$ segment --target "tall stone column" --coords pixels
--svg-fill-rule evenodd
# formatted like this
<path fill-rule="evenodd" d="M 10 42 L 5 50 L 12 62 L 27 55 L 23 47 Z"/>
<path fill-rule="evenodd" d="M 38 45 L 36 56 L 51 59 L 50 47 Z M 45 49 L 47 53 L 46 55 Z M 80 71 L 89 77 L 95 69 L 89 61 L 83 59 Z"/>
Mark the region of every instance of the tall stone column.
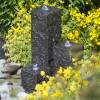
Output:
<path fill-rule="evenodd" d="M 42 6 L 38 8 L 32 10 L 31 17 L 31 25 L 32 33 L 31 31 L 32 43 L 32 64 L 27 66 L 28 67 L 23 68 L 21 72 L 21 84 L 25 91 L 26 92 L 33 92 L 34 88 L 35 90 L 35 86 L 37 83 L 41 83 L 41 81 L 46 80 L 48 79 L 43 79 L 43 77 L 41 77 L 40 72 L 42 70 L 44 70 L 47 74 L 51 74 L 50 72 L 52 68 L 50 67 L 54 66 L 54 54 L 53 49 L 54 45 L 58 44 L 60 42 L 61 26 L 61 10 L 57 9 L 57 8 L 45 6 Z"/>
<path fill-rule="evenodd" d="M 57 9 L 58 8 L 49 7 L 44 5 L 44 6 L 32 10 L 32 20 L 31 18 L 32 22 L 32 64 L 37 64 L 40 69 L 46 70 L 46 68 L 50 67 L 53 62 L 53 46 L 58 43 L 59 43 L 60 39 L 61 29 L 61 10 Z"/>

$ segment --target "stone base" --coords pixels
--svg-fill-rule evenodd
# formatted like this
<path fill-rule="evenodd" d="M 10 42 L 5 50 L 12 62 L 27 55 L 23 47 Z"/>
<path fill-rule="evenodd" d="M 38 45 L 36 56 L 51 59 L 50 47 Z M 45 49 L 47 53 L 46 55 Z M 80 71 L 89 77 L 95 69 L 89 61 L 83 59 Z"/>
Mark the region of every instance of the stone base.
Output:
<path fill-rule="evenodd" d="M 40 71 L 40 69 L 36 71 L 34 71 L 32 65 L 28 65 L 30 66 L 26 66 L 26 67 L 22 69 L 21 74 L 21 84 L 25 91 L 26 92 L 30 93 L 34 91 L 35 89 L 36 84 L 39 83 L 40 83 L 44 80 L 45 80 L 47 79 L 43 79 L 43 78 L 40 74 L 41 69 Z M 48 68 L 47 71 L 45 72 L 48 72 Z"/>

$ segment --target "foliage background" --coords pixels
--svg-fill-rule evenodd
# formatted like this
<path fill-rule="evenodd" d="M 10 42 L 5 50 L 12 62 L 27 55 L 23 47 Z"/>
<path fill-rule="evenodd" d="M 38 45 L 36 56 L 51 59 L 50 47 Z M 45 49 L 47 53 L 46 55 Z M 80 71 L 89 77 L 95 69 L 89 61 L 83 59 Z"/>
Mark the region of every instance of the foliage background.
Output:
<path fill-rule="evenodd" d="M 3 2 L 2 0 L 1 3 L 0 17 L 1 21 L 0 26 L 2 31 L 0 31 L 0 35 L 4 37 L 5 38 L 7 42 L 5 46 L 6 55 L 8 58 L 8 59 L 21 64 L 23 65 L 30 64 L 31 62 L 31 33 L 30 35 L 31 30 L 30 23 L 31 19 L 29 18 L 31 17 L 30 15 L 32 8 L 38 7 L 39 6 L 43 4 L 46 4 L 50 6 L 54 6 L 58 8 L 63 10 L 62 21 L 62 41 L 70 40 L 71 42 L 78 43 L 82 44 L 84 47 L 84 53 L 86 56 L 86 58 L 91 55 L 91 50 L 93 49 L 100 50 L 100 39 L 99 41 L 100 35 L 100 26 L 99 28 L 100 22 L 100 12 L 98 0 L 55 0 L 10 0 Z M 6 17 L 5 15 L 6 13 Z"/>
<path fill-rule="evenodd" d="M 19 7 L 22 3 L 23 5 L 23 6 L 29 9 L 31 4 L 34 4 L 35 3 L 39 5 L 41 5 L 47 0 L 7 0 L 3 1 L 5 0 L 0 0 L 0 35 L 2 35 L 3 37 L 4 33 L 7 33 L 8 28 L 11 26 L 12 22 L 16 16 L 16 10 L 17 12 Z M 48 0 L 50 4 L 51 3 L 57 3 L 58 6 L 61 2 L 62 4 L 62 6 L 66 8 L 68 8 L 66 7 L 70 4 L 74 7 L 82 12 L 86 12 L 94 7 L 100 7 L 100 5 L 99 0 Z"/>
<path fill-rule="evenodd" d="M 16 2 L 17 4 L 16 0 L 7 0 L 3 1 L 5 0 L 0 0 L 0 35 L 2 35 L 3 36 L 5 31 L 6 33 L 8 29 L 11 24 L 11 23 L 14 18 L 11 16 L 16 13 L 13 12 L 17 11 L 15 9 Z"/>
<path fill-rule="evenodd" d="M 49 100 L 57 100 L 61 99 L 66 100 L 67 97 L 68 99 L 69 100 L 79 100 L 80 93 L 79 95 L 78 93 L 82 87 L 89 85 L 88 84 L 88 79 L 90 83 L 94 83 L 94 79 L 92 80 L 94 74 L 100 73 L 100 54 L 96 55 L 97 56 L 91 55 L 91 50 L 94 49 L 99 51 L 100 49 L 100 5 L 99 0 L 4 0 L 0 0 L 0 36 L 4 37 L 6 39 L 6 43 L 4 47 L 6 52 L 6 56 L 7 56 L 9 61 L 10 60 L 19 63 L 24 66 L 31 63 L 31 17 L 30 15 L 32 8 L 35 8 L 43 4 L 45 4 L 56 7 L 63 10 L 62 21 L 62 41 L 70 40 L 72 42 L 77 43 L 81 43 L 84 47 L 84 53 L 87 57 L 90 56 L 90 59 L 84 60 L 83 58 L 82 60 L 75 63 L 74 64 L 75 67 L 73 69 L 69 67 L 65 69 L 64 70 L 61 66 L 57 73 L 55 77 L 50 77 L 52 76 L 45 75 L 45 71 L 40 74 L 44 77 L 46 77 L 50 80 L 47 82 L 42 82 L 42 84 L 37 84 L 36 89 L 36 91 L 31 94 L 28 95 L 29 100 L 37 99 L 37 97 L 42 99 L 53 98 Z M 82 96 L 83 94 L 83 89 L 82 91 Z M 90 90 L 89 93 L 91 93 Z M 77 91 L 78 88 L 78 92 Z"/>

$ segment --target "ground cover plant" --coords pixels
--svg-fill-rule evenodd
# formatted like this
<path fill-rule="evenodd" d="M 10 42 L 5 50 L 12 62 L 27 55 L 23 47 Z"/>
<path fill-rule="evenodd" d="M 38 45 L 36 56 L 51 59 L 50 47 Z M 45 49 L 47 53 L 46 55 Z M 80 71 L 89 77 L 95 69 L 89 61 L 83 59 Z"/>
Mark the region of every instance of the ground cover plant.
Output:
<path fill-rule="evenodd" d="M 93 78 L 96 79 L 94 76 L 96 74 L 100 75 L 99 72 L 100 74 L 100 57 L 99 59 L 100 54 L 96 55 L 92 55 L 90 59 L 86 60 L 83 60 L 83 59 L 75 63 L 74 64 L 74 68 L 70 67 L 68 67 L 65 69 L 64 69 L 61 67 L 60 67 L 55 76 L 50 76 L 46 75 L 44 71 L 41 71 L 40 73 L 42 77 L 46 77 L 50 80 L 48 81 L 43 81 L 42 84 L 37 84 L 34 92 L 28 95 L 28 100 L 67 100 L 65 99 L 72 100 L 81 100 L 82 98 L 82 94 L 84 94 L 83 90 L 82 91 L 82 87 L 83 89 L 88 87 L 90 87 L 94 84 L 91 82 L 96 82 L 93 79 Z M 96 97 L 95 96 L 95 100 L 97 100 L 100 98 Z M 88 97 L 88 95 L 86 99 L 83 100 L 87 100 Z M 98 89 L 99 93 L 100 93 L 100 92 Z M 98 83 L 99 85 L 99 80 Z M 89 92 L 91 92 L 90 90 Z M 21 98 L 23 98 L 22 96 Z"/>

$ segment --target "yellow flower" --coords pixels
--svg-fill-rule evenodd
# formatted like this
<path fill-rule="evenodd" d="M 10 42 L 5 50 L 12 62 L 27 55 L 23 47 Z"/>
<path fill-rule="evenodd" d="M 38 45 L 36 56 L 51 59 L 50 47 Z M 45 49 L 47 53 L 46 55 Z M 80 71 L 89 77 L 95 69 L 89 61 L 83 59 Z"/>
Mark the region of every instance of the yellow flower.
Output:
<path fill-rule="evenodd" d="M 32 8 L 36 8 L 36 5 L 31 4 L 30 7 Z"/>
<path fill-rule="evenodd" d="M 80 78 L 80 71 L 75 71 L 75 73 L 74 77 L 76 78 Z"/>
<path fill-rule="evenodd" d="M 75 80 L 79 85 L 81 81 L 81 77 L 80 74 L 81 76 L 80 71 L 75 71 L 74 74 L 75 72 L 74 76 Z"/>
<path fill-rule="evenodd" d="M 49 80 L 50 81 L 52 82 L 54 79 L 54 77 L 50 77 Z"/>
<path fill-rule="evenodd" d="M 63 95 L 63 94 L 60 90 L 56 90 L 54 93 L 53 92 L 51 96 L 56 97 L 62 97 Z"/>
<path fill-rule="evenodd" d="M 99 36 L 95 33 L 90 33 L 90 40 L 92 40 L 96 38 L 97 37 Z"/>
<path fill-rule="evenodd" d="M 28 21 L 31 19 L 29 15 L 25 15 L 25 19 Z"/>
<path fill-rule="evenodd" d="M 28 100 L 34 100 L 34 96 L 31 94 L 28 95 Z"/>
<path fill-rule="evenodd" d="M 49 3 L 48 0 L 45 0 L 43 4 L 46 5 L 50 4 Z"/>
<path fill-rule="evenodd" d="M 61 66 L 57 72 L 58 74 L 62 74 L 63 70 Z"/>
<path fill-rule="evenodd" d="M 41 71 L 40 74 L 41 76 L 45 76 L 45 72 L 43 71 Z"/>
<path fill-rule="evenodd" d="M 67 34 L 67 37 L 70 39 L 74 39 L 74 34 L 73 36 L 72 32 L 71 32 Z"/>
<path fill-rule="evenodd" d="M 14 28 L 14 32 L 19 33 L 17 32 L 21 32 L 21 29 L 18 28 Z"/>
<path fill-rule="evenodd" d="M 18 13 L 19 17 L 20 16 L 26 13 L 26 8 L 22 8 Z"/>
<path fill-rule="evenodd" d="M 46 91 L 41 92 L 43 93 L 42 96 L 44 97 L 48 97 L 48 92 Z"/>
<path fill-rule="evenodd" d="M 78 60 L 76 58 L 72 58 L 72 62 L 74 62 Z"/>
<path fill-rule="evenodd" d="M 94 23 L 97 24 L 98 24 L 99 20 L 98 22 L 98 19 L 94 19 Z"/>
<path fill-rule="evenodd" d="M 86 20 L 86 24 L 90 23 L 91 21 L 90 17 L 86 17 L 85 22 Z"/>
<path fill-rule="evenodd" d="M 75 83 L 76 82 L 72 82 L 72 84 L 71 82 L 69 88 L 70 92 L 74 92 L 76 88 Z"/>
<path fill-rule="evenodd" d="M 64 73 L 64 77 L 67 79 L 69 79 L 70 78 L 72 74 L 70 73 L 72 73 L 71 68 L 72 67 L 67 67 L 69 68 L 65 69 L 63 73 Z"/>
<path fill-rule="evenodd" d="M 47 82 L 48 86 L 51 86 L 53 84 L 51 83 L 53 82 L 49 81 Z"/>
<path fill-rule="evenodd" d="M 74 34 L 76 38 L 79 38 L 79 33 L 76 29 L 75 32 L 75 34 Z"/>
<path fill-rule="evenodd" d="M 35 90 L 39 91 L 43 89 L 42 88 L 40 84 L 37 84 L 35 88 Z"/>
<path fill-rule="evenodd" d="M 98 44 L 96 45 L 100 46 L 100 41 L 99 41 L 95 43 Z"/>

